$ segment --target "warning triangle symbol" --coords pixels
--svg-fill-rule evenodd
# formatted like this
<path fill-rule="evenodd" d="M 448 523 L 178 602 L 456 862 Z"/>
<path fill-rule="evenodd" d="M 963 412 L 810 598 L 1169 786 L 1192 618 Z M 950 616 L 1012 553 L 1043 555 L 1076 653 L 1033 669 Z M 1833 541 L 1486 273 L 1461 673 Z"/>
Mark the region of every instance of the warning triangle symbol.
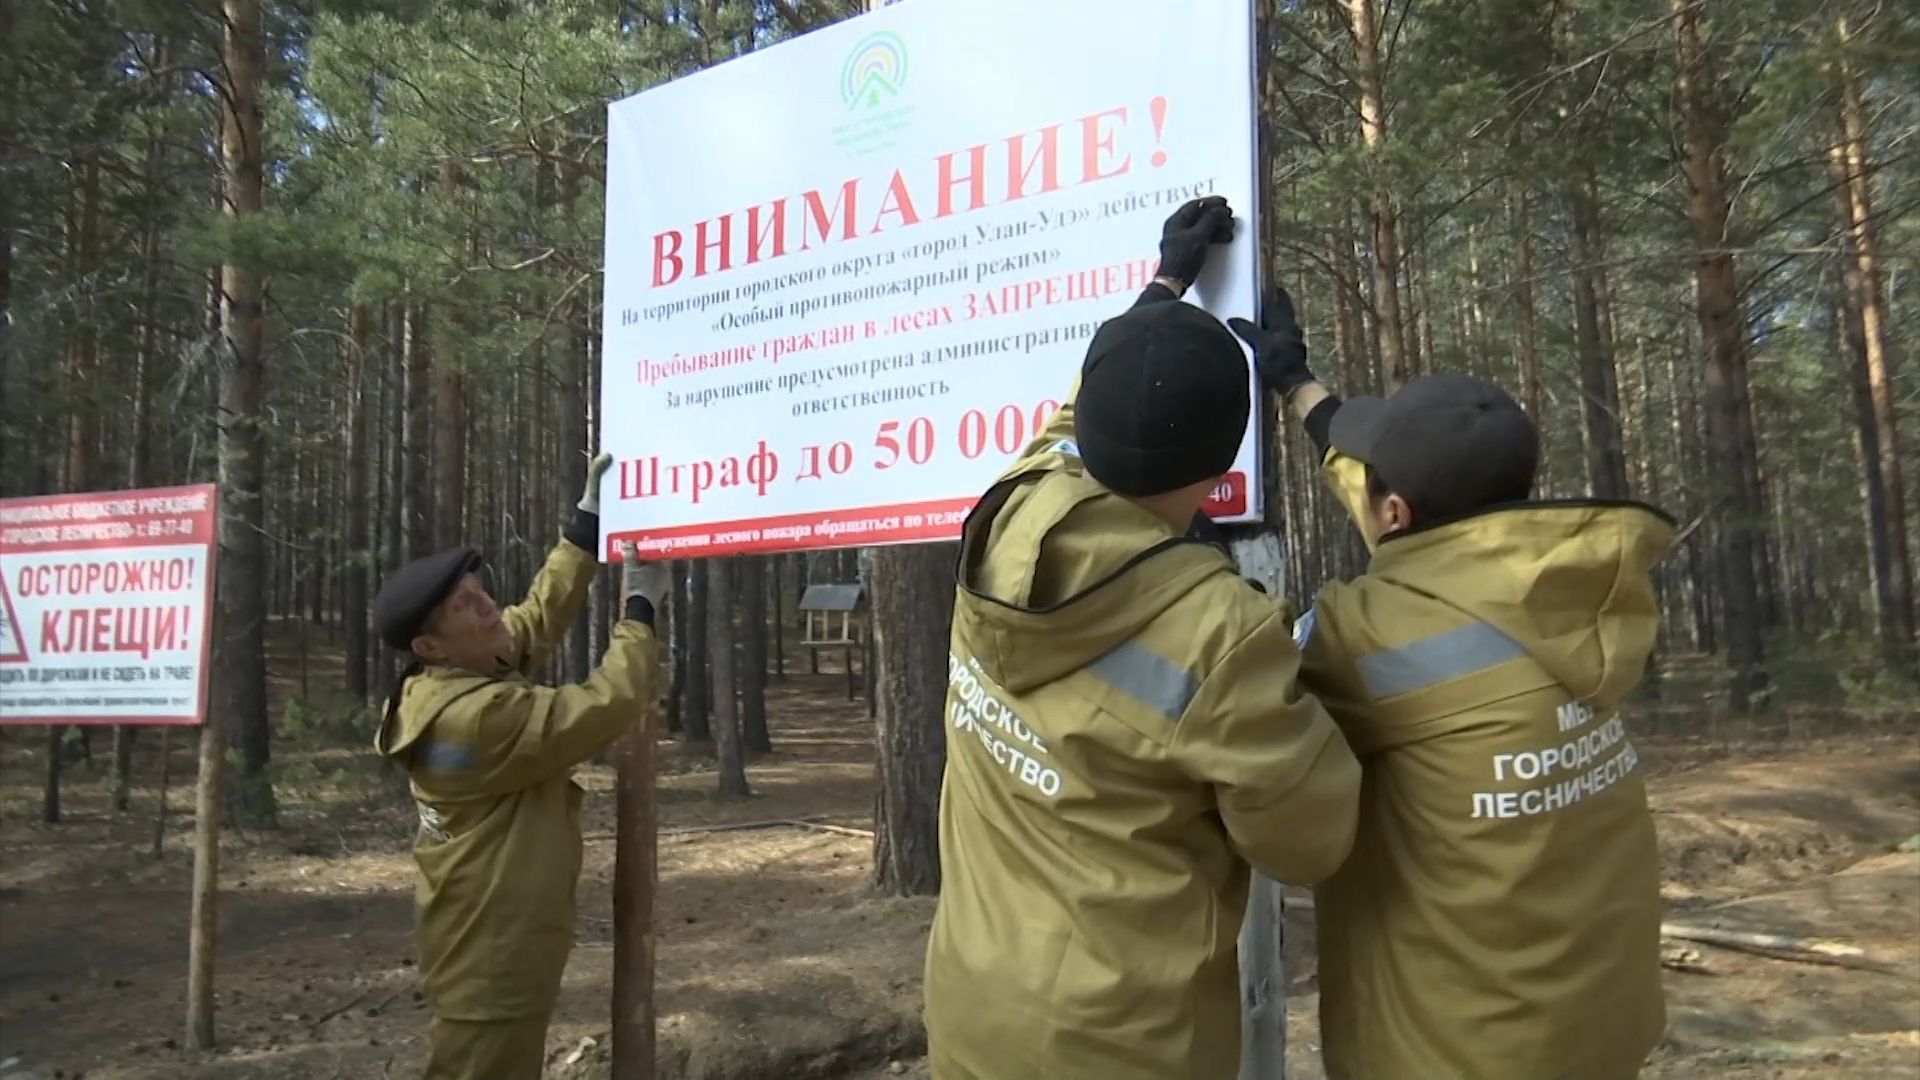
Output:
<path fill-rule="evenodd" d="M 8 591 L 4 575 L 0 573 L 0 664 L 25 664 L 30 659 L 26 649 L 26 633 L 20 625 Z"/>

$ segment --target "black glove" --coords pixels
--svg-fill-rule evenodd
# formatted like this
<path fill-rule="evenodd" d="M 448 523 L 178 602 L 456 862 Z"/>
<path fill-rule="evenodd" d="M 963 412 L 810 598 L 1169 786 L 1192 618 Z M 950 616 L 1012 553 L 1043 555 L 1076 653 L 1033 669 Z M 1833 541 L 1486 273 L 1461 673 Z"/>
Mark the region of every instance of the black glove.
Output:
<path fill-rule="evenodd" d="M 1228 319 L 1228 326 L 1253 348 L 1255 359 L 1255 368 L 1263 384 L 1284 398 L 1300 387 L 1316 379 L 1307 366 L 1307 351 L 1290 296 L 1284 288 L 1274 284 L 1269 289 L 1260 314 L 1260 324 L 1256 326 L 1245 318 Z"/>
<path fill-rule="evenodd" d="M 1234 231 L 1234 217 L 1224 197 L 1214 196 L 1190 201 L 1174 212 L 1165 223 L 1161 242 L 1159 275 L 1179 281 L 1183 286 L 1190 287 L 1204 267 L 1210 245 L 1231 242 Z"/>

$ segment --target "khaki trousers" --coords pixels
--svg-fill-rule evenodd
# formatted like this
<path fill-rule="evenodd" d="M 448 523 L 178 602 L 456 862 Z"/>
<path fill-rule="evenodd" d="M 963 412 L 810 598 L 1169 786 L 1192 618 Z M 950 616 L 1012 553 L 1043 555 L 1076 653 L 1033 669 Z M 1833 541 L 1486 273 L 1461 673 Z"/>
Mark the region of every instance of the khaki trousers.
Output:
<path fill-rule="evenodd" d="M 549 1014 L 532 1016 L 480 1021 L 432 1020 L 430 1027 L 431 1054 L 422 1080 L 542 1080 Z"/>

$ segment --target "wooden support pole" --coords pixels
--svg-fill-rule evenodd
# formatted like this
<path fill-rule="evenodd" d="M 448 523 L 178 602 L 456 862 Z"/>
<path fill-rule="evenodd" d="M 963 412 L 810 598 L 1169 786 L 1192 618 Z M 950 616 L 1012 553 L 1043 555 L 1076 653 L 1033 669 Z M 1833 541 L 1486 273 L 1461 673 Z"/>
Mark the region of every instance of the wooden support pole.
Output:
<path fill-rule="evenodd" d="M 1240 1080 L 1283 1080 L 1285 1073 L 1287 1008 L 1282 888 L 1279 884 L 1256 871 L 1251 876 L 1249 899 L 1238 943 L 1242 1007 Z M 1262 530 L 1233 541 L 1232 552 L 1242 575 L 1265 586 L 1272 595 L 1282 595 L 1285 562 L 1278 535 L 1270 530 Z"/>
<path fill-rule="evenodd" d="M 1256 871 L 1251 876 L 1248 904 L 1238 944 L 1242 1010 L 1242 1042 L 1238 1080 L 1282 1080 L 1286 1077 L 1287 983 L 1284 956 L 1284 904 L 1280 885 Z M 1262 478 L 1266 520 L 1259 526 L 1234 531 L 1230 551 L 1242 576 L 1263 586 L 1271 597 L 1285 596 L 1287 560 L 1282 538 L 1279 443 L 1283 421 L 1277 400 L 1271 394 L 1260 394 L 1250 417 L 1265 467 Z M 1271 157 L 1272 133 L 1265 118 L 1271 77 L 1269 37 L 1271 22 L 1279 14 L 1273 0 L 1255 3 L 1253 75 L 1259 129 L 1256 136 L 1256 226 L 1259 230 L 1262 281 L 1275 280 L 1274 210 L 1268 193 L 1273 180 Z"/>
<path fill-rule="evenodd" d="M 218 911 L 218 872 L 225 746 L 218 712 L 210 709 L 200 731 L 192 894 L 187 1014 L 187 1046 L 197 1050 L 211 1049 L 214 1044 L 214 965 Z"/>
<path fill-rule="evenodd" d="M 616 842 L 613 905 L 614 966 L 612 1000 L 612 1080 L 650 1080 L 654 1075 L 656 1023 L 654 997 L 656 938 L 653 913 L 657 879 L 656 752 L 655 714 L 649 703 L 646 717 L 619 742 L 616 767 Z"/>
<path fill-rule="evenodd" d="M 1252 877 L 1247 911 L 1239 939 L 1243 1014 L 1241 1032 L 1242 1043 L 1239 1080 L 1278 1080 L 1284 1076 L 1286 1033 L 1286 988 L 1283 958 L 1282 890 L 1278 883 L 1257 872 Z"/>

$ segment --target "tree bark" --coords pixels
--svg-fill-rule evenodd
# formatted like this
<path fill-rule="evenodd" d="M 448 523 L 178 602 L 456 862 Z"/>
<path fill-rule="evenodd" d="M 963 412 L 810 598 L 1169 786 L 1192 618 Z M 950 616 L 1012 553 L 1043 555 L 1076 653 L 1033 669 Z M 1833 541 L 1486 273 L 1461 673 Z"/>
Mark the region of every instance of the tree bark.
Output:
<path fill-rule="evenodd" d="M 742 727 L 746 748 L 749 752 L 764 753 L 772 751 L 767 719 L 765 688 L 767 680 L 767 651 L 766 558 L 751 556 L 740 560 L 737 581 L 742 641 L 742 669 L 740 678 Z"/>
<path fill-rule="evenodd" d="M 1525 406 L 1537 429 L 1544 431 L 1546 422 L 1541 363 L 1538 340 L 1536 291 L 1534 284 L 1533 233 L 1530 192 L 1524 185 L 1516 184 L 1510 200 L 1515 258 L 1513 289 L 1517 333 L 1516 350 Z M 1544 459 L 1541 464 L 1541 473 L 1546 472 Z M 1543 459 L 1546 442 L 1542 439 Z"/>
<path fill-rule="evenodd" d="M 1577 346 L 1582 404 L 1582 427 L 1589 496 L 1604 499 L 1625 499 L 1628 491 L 1620 418 L 1620 406 L 1615 359 L 1605 332 L 1601 278 L 1603 221 L 1589 178 L 1570 183 L 1567 194 L 1570 211 Z"/>
<path fill-rule="evenodd" d="M 1751 710 L 1768 685 L 1756 566 L 1763 523 L 1749 405 L 1746 323 L 1727 234 L 1730 205 L 1724 159 L 1726 123 L 1714 95 L 1713 66 L 1701 37 L 1700 8 L 1688 0 L 1670 0 L 1677 61 L 1675 95 L 1683 153 L 1680 167 L 1687 191 L 1687 212 L 1694 239 L 1696 311 L 1704 357 L 1706 460 L 1711 477 L 1722 485 L 1715 534 L 1719 558 L 1720 637 L 1727 650 L 1731 676 L 1728 695 L 1735 710 Z"/>
<path fill-rule="evenodd" d="M 277 815 L 268 769 L 270 753 L 264 650 L 266 619 L 263 480 L 265 464 L 262 283 L 253 265 L 233 259 L 222 268 L 221 345 L 225 354 L 220 383 L 219 465 L 221 494 L 217 677 L 223 690 L 224 721 L 241 756 L 241 769 L 230 795 L 229 811 L 239 823 L 270 828 Z M 224 212 L 243 220 L 261 213 L 264 189 L 262 132 L 259 84 L 264 60 L 259 0 L 225 0 L 225 32 L 222 53 L 227 82 L 221 99 L 230 109 L 221 126 L 220 155 L 225 186 Z"/>
<path fill-rule="evenodd" d="M 876 804 L 875 887 L 889 895 L 936 895 L 940 885 L 938 806 L 946 755 L 944 712 L 948 649 L 954 597 L 953 569 L 956 547 L 944 544 L 875 548 L 872 557 L 872 617 L 876 686 L 879 795 Z"/>
<path fill-rule="evenodd" d="M 1917 658 L 1915 591 L 1907 521 L 1903 462 L 1899 442 L 1897 398 L 1884 276 L 1880 268 L 1879 242 L 1873 207 L 1875 195 L 1867 144 L 1866 115 L 1860 84 L 1846 53 L 1852 35 L 1844 13 L 1835 21 L 1839 49 L 1833 72 L 1837 93 L 1840 142 L 1829 152 L 1830 170 L 1836 173 L 1844 249 L 1844 279 L 1858 323 L 1859 354 L 1864 363 L 1867 396 L 1872 415 L 1872 454 L 1877 460 L 1868 480 L 1878 486 L 1882 510 L 1876 543 L 1885 549 L 1885 588 L 1876 592 L 1879 625 L 1890 663 L 1912 675 Z"/>
<path fill-rule="evenodd" d="M 584 468 L 593 453 L 589 443 L 586 384 L 587 370 L 585 318 L 585 304 L 580 302 L 577 307 L 568 357 L 569 377 L 563 384 L 562 406 L 566 420 L 561 429 L 565 443 L 556 463 L 560 473 L 558 490 L 565 492 L 577 491 L 584 475 Z M 569 632 L 565 652 L 567 681 L 583 682 L 591 674 L 590 640 L 591 630 L 584 609 Z"/>
<path fill-rule="evenodd" d="M 1849 388 L 1866 540 L 1870 590 L 1872 594 L 1876 634 L 1888 667 L 1898 669 L 1904 660 L 1894 589 L 1890 536 L 1895 530 L 1889 521 L 1880 471 L 1881 465 L 1864 338 L 1864 326 L 1857 303 L 1858 297 L 1842 272 L 1835 317 L 1841 340 L 1842 376 Z"/>
<path fill-rule="evenodd" d="M 688 638 L 690 617 L 688 582 L 689 562 L 675 561 L 669 564 L 672 581 L 672 597 L 670 603 L 671 646 L 670 651 L 672 676 L 666 716 L 666 731 L 677 734 L 684 731 L 683 714 L 687 698 Z"/>
<path fill-rule="evenodd" d="M 432 547 L 437 551 L 465 544 L 465 451 L 468 427 L 464 379 L 447 356 L 441 355 L 433 367 L 432 473 L 433 477 Z"/>
<path fill-rule="evenodd" d="M 382 577 L 405 561 L 406 471 L 405 467 L 406 393 L 405 305 L 396 303 L 387 306 L 387 354 L 383 421 L 384 473 L 386 495 L 379 524 Z M 382 641 L 375 644 L 375 695 L 387 695 L 396 672 L 397 653 Z"/>
<path fill-rule="evenodd" d="M 157 330 L 162 315 L 159 299 L 159 279 L 161 267 L 161 230 L 151 221 L 142 228 L 139 252 L 141 267 L 141 298 L 137 316 L 140 320 L 136 335 L 132 440 L 129 448 L 128 485 L 136 490 L 154 485 L 156 471 L 153 466 L 153 396 L 159 360 L 156 354 Z M 127 724 L 114 728 L 112 806 L 117 812 L 129 809 L 133 750 L 137 729 Z M 162 185 L 166 143 L 156 136 L 147 140 L 144 179 L 149 196 L 158 196 Z M 153 60 L 156 67 L 167 67 L 170 50 L 167 38 L 157 36 L 153 46 Z"/>
<path fill-rule="evenodd" d="M 719 795 L 722 799 L 746 798 L 750 793 L 745 771 L 745 751 L 736 696 L 733 692 L 735 663 L 733 612 L 735 595 L 735 565 L 730 559 L 709 559 L 708 642 L 713 662 L 714 732 L 716 745 Z"/>
<path fill-rule="evenodd" d="M 713 739 L 710 721 L 716 684 L 710 677 L 709 644 L 711 560 L 690 561 L 685 703 L 683 722 L 688 742 L 705 743 Z"/>
<path fill-rule="evenodd" d="M 93 297 L 100 215 L 99 167 L 96 161 L 89 159 L 77 164 L 65 224 L 65 269 L 69 281 L 78 283 L 65 346 L 66 389 L 75 402 L 66 416 L 64 455 L 64 488 L 69 492 L 88 492 L 97 486 L 99 367 L 96 310 Z M 41 819 L 49 824 L 61 820 L 64 726 L 49 726 Z"/>
<path fill-rule="evenodd" d="M 433 551 L 431 468 L 433 450 L 430 425 L 431 412 L 432 365 L 425 304 L 411 299 L 404 308 L 403 350 L 404 360 L 404 444 L 401 451 L 402 471 L 402 548 L 406 561 L 426 556 Z"/>
<path fill-rule="evenodd" d="M 347 692 L 354 702 L 369 702 L 368 638 L 369 568 L 372 563 L 372 538 L 369 534 L 367 365 L 370 331 L 368 310 L 363 303 L 354 303 L 349 310 L 348 347 L 347 428 L 343 606 L 342 617 L 345 627 L 345 660 Z"/>
<path fill-rule="evenodd" d="M 1427 285 L 1427 275 L 1423 272 L 1429 257 L 1415 241 L 1415 254 L 1402 256 L 1406 280 L 1407 295 L 1412 301 L 1411 325 L 1412 331 L 1407 338 L 1407 371 L 1410 378 L 1433 374 L 1435 347 L 1431 300 Z"/>
<path fill-rule="evenodd" d="M 1689 362 L 1683 373 L 1678 363 L 1679 350 L 1669 353 L 1667 371 L 1671 395 L 1671 430 L 1680 482 L 1682 508 L 1690 515 L 1707 513 L 1704 504 L 1695 493 L 1703 487 L 1700 440 L 1694 436 L 1700 429 L 1694 404 L 1699 399 L 1697 391 L 1699 368 L 1691 362 L 1691 337 L 1688 333 Z M 1690 646 L 1697 651 L 1714 652 L 1718 646 L 1711 602 L 1710 572 L 1703 555 L 1706 537 L 1697 533 L 1685 543 L 1684 583 L 1689 617 Z"/>
<path fill-rule="evenodd" d="M 1371 265 L 1379 340 L 1381 367 L 1388 390 L 1396 389 L 1411 377 L 1407 337 L 1400 292 L 1401 260 L 1397 210 L 1384 174 L 1384 152 L 1387 135 L 1387 114 L 1379 57 L 1379 30 L 1374 0 L 1344 0 L 1354 52 L 1362 136 L 1369 158 L 1373 181 L 1367 204 L 1372 243 Z"/>

